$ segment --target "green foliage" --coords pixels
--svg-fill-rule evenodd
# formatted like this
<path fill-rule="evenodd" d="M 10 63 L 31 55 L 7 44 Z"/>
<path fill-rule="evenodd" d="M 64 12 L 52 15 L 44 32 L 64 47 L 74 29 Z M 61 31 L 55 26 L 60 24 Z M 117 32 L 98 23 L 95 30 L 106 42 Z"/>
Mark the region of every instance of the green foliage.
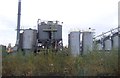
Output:
<path fill-rule="evenodd" d="M 89 52 L 88 54 L 84 55 L 81 56 L 81 55 L 75 57 L 71 55 L 67 49 L 64 49 L 64 50 L 57 53 L 55 53 L 51 51 L 48 52 L 48 54 L 44 54 L 44 52 L 40 52 L 42 53 L 36 55 L 36 57 L 33 53 L 29 53 L 25 55 L 22 54 L 24 53 L 20 51 L 15 54 L 10 54 L 3 57 L 2 65 L 3 65 L 2 75 L 5 76 L 12 76 L 10 75 L 17 76 L 23 76 L 21 75 L 28 76 L 48 76 L 52 75 L 53 76 L 72 76 L 90 76 L 107 75 L 117 75 L 118 71 L 118 51 L 113 50 L 113 51 L 108 52 L 100 51 Z"/>

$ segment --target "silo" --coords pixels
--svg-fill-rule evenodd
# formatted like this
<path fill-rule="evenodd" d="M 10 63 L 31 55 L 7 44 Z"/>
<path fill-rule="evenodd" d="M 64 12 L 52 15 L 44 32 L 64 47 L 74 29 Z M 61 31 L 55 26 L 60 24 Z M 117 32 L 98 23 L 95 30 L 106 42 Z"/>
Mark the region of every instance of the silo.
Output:
<path fill-rule="evenodd" d="M 70 32 L 68 35 L 68 48 L 70 48 Z"/>
<path fill-rule="evenodd" d="M 86 53 L 93 50 L 93 32 L 89 31 L 85 31 L 84 33 L 83 31 L 82 40 L 82 47 L 83 51 L 82 49 L 83 53 L 83 54 L 87 54 Z"/>
<path fill-rule="evenodd" d="M 58 40 L 62 40 L 62 25 L 56 24 L 55 27 L 56 30 L 57 28 L 57 31 L 53 33 L 55 33 L 55 38 L 54 36 L 55 40 L 60 41 Z"/>
<path fill-rule="evenodd" d="M 46 29 L 50 29 L 50 26 L 45 23 L 46 22 L 41 22 L 41 25 L 38 24 L 38 41 L 41 42 L 49 40 L 49 33 L 43 30 Z"/>
<path fill-rule="evenodd" d="M 2 45 L 0 45 L 0 52 L 6 52 L 6 46 Z"/>
<path fill-rule="evenodd" d="M 36 46 L 37 36 L 37 30 L 30 29 L 26 29 L 25 31 L 24 29 L 23 36 L 23 50 L 32 50 L 33 51 L 34 50 Z"/>
<path fill-rule="evenodd" d="M 103 41 L 104 45 L 104 50 L 107 51 L 111 50 L 112 48 L 112 42 L 110 38 L 110 36 L 106 36 L 108 37 L 105 37 Z"/>
<path fill-rule="evenodd" d="M 70 39 L 69 43 L 70 42 L 69 44 L 71 52 L 74 56 L 76 56 L 80 54 L 80 32 L 78 31 L 72 31 L 74 32 L 70 32 L 69 39 L 70 37 L 69 41 Z"/>
<path fill-rule="evenodd" d="M 1 56 L 6 56 L 7 54 L 6 50 L 6 46 L 2 45 L 0 45 L 0 56 L 3 57 Z"/>
<path fill-rule="evenodd" d="M 103 46 L 101 40 L 97 40 L 96 43 L 96 49 L 99 50 L 103 50 Z"/>
<path fill-rule="evenodd" d="M 112 40 L 112 48 L 114 49 L 118 49 L 119 42 L 118 38 L 119 40 L 118 36 L 118 32 L 117 32 L 113 34 L 111 38 Z"/>
<path fill-rule="evenodd" d="M 103 44 L 99 43 L 97 45 L 97 50 L 103 50 L 102 45 Z"/>
<path fill-rule="evenodd" d="M 20 33 L 20 37 L 19 44 L 19 49 L 22 49 L 23 43 L 23 33 Z"/>

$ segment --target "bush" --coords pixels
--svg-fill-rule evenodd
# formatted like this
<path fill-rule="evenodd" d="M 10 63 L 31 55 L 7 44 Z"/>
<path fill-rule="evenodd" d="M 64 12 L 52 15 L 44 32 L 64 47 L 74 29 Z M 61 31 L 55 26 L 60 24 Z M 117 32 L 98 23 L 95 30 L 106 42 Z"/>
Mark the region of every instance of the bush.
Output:
<path fill-rule="evenodd" d="M 64 50 L 57 53 L 54 53 L 51 51 L 50 50 L 48 54 L 44 54 L 44 52 L 40 52 L 42 53 L 36 55 L 36 56 L 32 53 L 25 55 L 22 54 L 24 53 L 20 51 L 15 54 L 10 54 L 3 57 L 2 66 L 3 66 L 2 75 L 5 76 L 40 76 L 59 76 L 90 76 L 107 75 L 117 75 L 118 71 L 118 51 L 113 50 L 109 52 L 99 51 L 90 52 L 87 54 L 82 56 L 80 55 L 75 57 L 73 56 L 68 52 L 65 52 L 70 50 Z"/>

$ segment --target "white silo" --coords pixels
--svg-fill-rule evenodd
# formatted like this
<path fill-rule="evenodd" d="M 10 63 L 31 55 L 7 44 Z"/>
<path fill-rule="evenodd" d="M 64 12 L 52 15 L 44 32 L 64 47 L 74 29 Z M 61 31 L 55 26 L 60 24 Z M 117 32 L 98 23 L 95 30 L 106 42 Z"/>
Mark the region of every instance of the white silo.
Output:
<path fill-rule="evenodd" d="M 110 36 L 106 36 L 108 37 L 105 37 L 103 41 L 104 43 L 104 50 L 107 51 L 108 51 L 112 49 L 112 42 L 110 38 Z"/>
<path fill-rule="evenodd" d="M 37 30 L 30 29 L 26 29 L 25 31 L 24 29 L 23 36 L 23 50 L 27 50 L 25 51 L 30 50 L 34 50 L 36 46 L 37 34 Z"/>
<path fill-rule="evenodd" d="M 94 42 L 94 49 L 97 50 L 102 50 L 103 47 L 102 42 L 100 39 L 95 41 Z"/>
<path fill-rule="evenodd" d="M 95 32 L 88 31 L 84 31 L 82 37 L 82 48 L 83 54 L 87 54 L 86 53 L 93 50 L 93 33 Z"/>
<path fill-rule="evenodd" d="M 118 32 L 116 33 L 114 33 L 111 38 L 112 38 L 112 48 L 114 49 L 118 49 L 119 43 L 119 41 Z"/>
<path fill-rule="evenodd" d="M 70 32 L 69 37 L 70 38 L 69 41 L 69 45 L 72 55 L 76 56 L 80 54 L 80 32 L 78 31 L 72 31 L 74 32 Z"/>
<path fill-rule="evenodd" d="M 97 46 L 97 50 L 103 50 L 103 44 L 101 40 L 98 40 Z"/>
<path fill-rule="evenodd" d="M 104 50 L 102 48 L 102 44 L 100 43 L 98 43 L 97 46 L 97 50 Z"/>

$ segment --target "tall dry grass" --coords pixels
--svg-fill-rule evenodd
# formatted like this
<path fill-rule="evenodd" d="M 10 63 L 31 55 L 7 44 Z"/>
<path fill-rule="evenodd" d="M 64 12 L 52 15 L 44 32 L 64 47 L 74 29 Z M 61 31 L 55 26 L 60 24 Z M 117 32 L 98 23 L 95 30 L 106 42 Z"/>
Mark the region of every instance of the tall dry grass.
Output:
<path fill-rule="evenodd" d="M 75 57 L 70 54 L 69 50 L 66 49 L 66 50 L 61 51 L 57 53 L 55 53 L 51 51 L 50 50 L 48 54 L 44 54 L 44 52 L 39 53 L 41 54 L 34 55 L 32 52 L 27 54 L 28 55 L 23 55 L 23 52 L 20 51 L 15 54 L 10 54 L 3 56 L 2 65 L 2 75 L 5 76 L 52 76 L 72 76 L 94 76 L 105 75 L 109 76 L 112 75 L 116 76 L 118 72 L 118 52 L 117 50 L 113 50 L 109 52 L 99 51 L 95 50 L 92 52 L 87 53 L 89 54 L 83 55 L 82 56 L 80 55 Z"/>

